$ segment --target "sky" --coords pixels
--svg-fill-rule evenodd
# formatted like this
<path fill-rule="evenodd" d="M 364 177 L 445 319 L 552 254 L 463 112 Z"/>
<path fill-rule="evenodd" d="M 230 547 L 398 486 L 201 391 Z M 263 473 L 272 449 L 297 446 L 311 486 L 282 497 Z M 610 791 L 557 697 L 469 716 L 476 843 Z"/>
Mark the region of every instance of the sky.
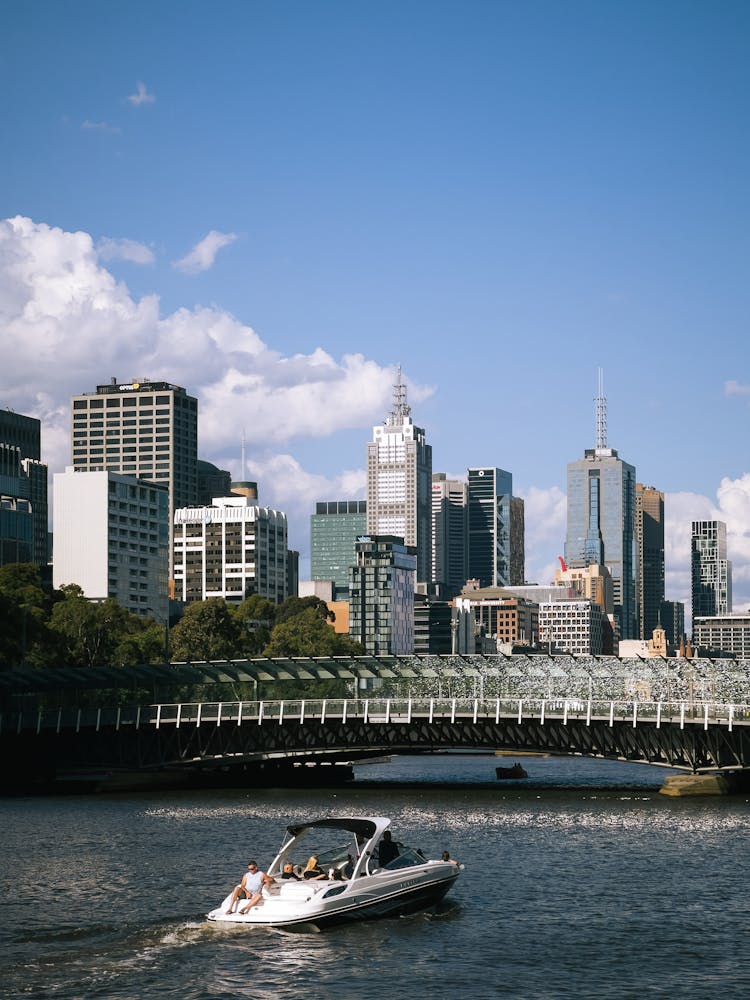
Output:
<path fill-rule="evenodd" d="M 750 6 L 745 1 L 481 0 L 223 0 L 219 2 L 6 0 L 0 7 L 0 136 L 0 405 L 43 419 L 42 454 L 54 473 L 70 463 L 70 397 L 116 379 L 167 379 L 199 397 L 199 456 L 259 484 L 260 502 L 288 512 L 291 546 L 300 549 L 303 578 L 309 558 L 309 516 L 316 501 L 364 497 L 366 442 L 390 409 L 395 366 L 402 365 L 414 418 L 433 447 L 433 470 L 461 476 L 469 466 L 496 465 L 513 474 L 514 494 L 526 500 L 526 578 L 549 583 L 564 548 L 566 465 L 594 445 L 598 368 L 603 371 L 609 445 L 636 468 L 637 479 L 666 492 L 666 598 L 690 603 L 690 521 L 717 518 L 727 523 L 736 612 L 750 609 L 749 309 L 750 301 Z"/>

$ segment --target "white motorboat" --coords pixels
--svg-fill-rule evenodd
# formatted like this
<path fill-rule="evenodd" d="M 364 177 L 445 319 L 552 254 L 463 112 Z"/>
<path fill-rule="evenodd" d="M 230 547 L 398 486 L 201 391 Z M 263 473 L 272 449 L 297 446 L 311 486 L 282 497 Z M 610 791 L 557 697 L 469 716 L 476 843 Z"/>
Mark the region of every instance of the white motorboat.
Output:
<path fill-rule="evenodd" d="M 440 902 L 457 878 L 463 866 L 452 860 L 427 860 L 421 851 L 396 842 L 399 854 L 381 865 L 380 852 L 384 834 L 390 825 L 390 820 L 382 817 L 351 817 L 347 818 L 326 818 L 288 826 L 285 841 L 266 872 L 275 882 L 262 890 L 262 900 L 244 914 L 240 913 L 248 899 L 241 898 L 228 913 L 233 900 L 231 892 L 220 906 L 208 913 L 208 920 L 252 926 L 287 927 L 310 925 L 319 928 L 347 921 L 407 914 L 430 908 Z M 285 862 L 292 861 L 296 874 L 301 875 L 303 861 L 314 854 L 323 873 L 322 879 L 281 878 Z"/>

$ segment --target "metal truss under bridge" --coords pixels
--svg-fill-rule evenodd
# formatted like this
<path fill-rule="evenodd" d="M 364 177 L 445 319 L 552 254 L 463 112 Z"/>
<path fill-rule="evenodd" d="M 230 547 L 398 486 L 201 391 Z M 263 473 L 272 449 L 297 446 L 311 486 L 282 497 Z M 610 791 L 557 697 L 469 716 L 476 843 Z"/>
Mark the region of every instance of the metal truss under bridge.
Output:
<path fill-rule="evenodd" d="M 692 771 L 750 768 L 750 704 L 729 702 L 597 699 L 592 697 L 488 698 L 485 694 L 474 697 L 374 697 L 345 699 L 152 704 L 147 706 L 49 709 L 4 712 L 0 717 L 0 752 L 6 765 L 16 755 L 54 763 L 58 769 L 80 766 L 127 770 L 208 769 L 265 761 L 341 761 L 378 753 L 420 752 L 446 748 L 503 749 L 583 755 L 648 763 Z"/>

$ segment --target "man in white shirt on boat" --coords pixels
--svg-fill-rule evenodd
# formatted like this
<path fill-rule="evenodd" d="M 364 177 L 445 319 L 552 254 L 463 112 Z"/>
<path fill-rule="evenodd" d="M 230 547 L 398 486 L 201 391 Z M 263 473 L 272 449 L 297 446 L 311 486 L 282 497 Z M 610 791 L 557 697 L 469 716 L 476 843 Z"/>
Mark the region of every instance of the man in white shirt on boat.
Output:
<path fill-rule="evenodd" d="M 259 869 L 256 861 L 251 859 L 248 863 L 248 871 L 244 874 L 240 884 L 235 887 L 226 914 L 231 914 L 240 896 L 244 894 L 250 900 L 238 913 L 243 914 L 262 900 L 262 888 L 273 885 L 274 881 L 269 875 Z"/>

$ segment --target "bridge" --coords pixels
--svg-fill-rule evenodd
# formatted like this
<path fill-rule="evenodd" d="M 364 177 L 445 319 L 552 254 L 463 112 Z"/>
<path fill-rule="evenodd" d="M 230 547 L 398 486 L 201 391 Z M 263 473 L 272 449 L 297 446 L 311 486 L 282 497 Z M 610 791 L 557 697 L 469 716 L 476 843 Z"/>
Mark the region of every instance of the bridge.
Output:
<path fill-rule="evenodd" d="M 203 773 L 283 762 L 348 761 L 372 754 L 415 752 L 454 748 L 575 754 L 656 764 L 691 772 L 750 769 L 750 661 L 730 660 L 498 655 L 263 659 L 88 670 L 8 671 L 0 674 L 0 760 L 22 762 L 29 774 L 59 774 L 64 771 Z M 134 703 L 125 697 L 136 690 L 179 688 L 210 684 L 223 700 L 151 700 Z M 278 695 L 285 687 L 324 680 L 339 682 L 340 698 L 258 698 L 260 686 Z"/>

